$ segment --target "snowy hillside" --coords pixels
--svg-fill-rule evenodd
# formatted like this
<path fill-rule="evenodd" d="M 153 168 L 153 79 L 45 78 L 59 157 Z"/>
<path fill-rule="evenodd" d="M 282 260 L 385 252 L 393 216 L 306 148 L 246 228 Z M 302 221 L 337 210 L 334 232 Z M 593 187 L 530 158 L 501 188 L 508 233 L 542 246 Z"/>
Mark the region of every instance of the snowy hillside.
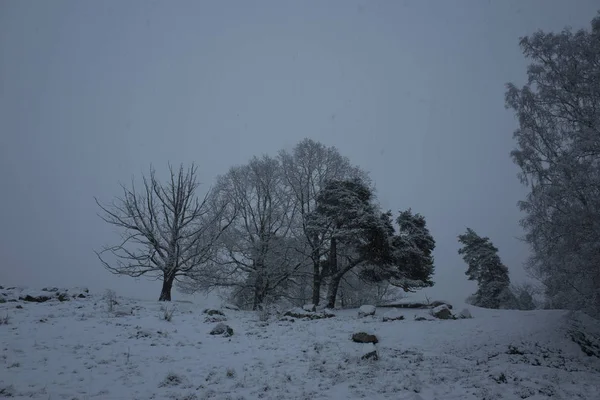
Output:
<path fill-rule="evenodd" d="M 0 396 L 22 399 L 266 399 L 421 399 L 425 400 L 516 399 L 600 399 L 600 358 L 586 355 L 571 339 L 574 326 L 593 332 L 586 341 L 598 334 L 597 326 L 581 317 L 576 321 L 565 311 L 494 311 L 469 307 L 473 319 L 432 320 L 427 310 L 377 308 L 376 315 L 359 318 L 357 310 L 334 311 L 336 317 L 313 320 L 274 317 L 267 323 L 260 321 L 256 313 L 223 309 L 224 316 L 203 314 L 203 305 L 175 302 L 168 307 L 175 307 L 171 322 L 164 319 L 163 304 L 117 298 L 118 303 L 110 313 L 102 296 L 70 291 L 60 302 L 57 297 L 42 303 L 19 300 L 25 294 L 14 290 L 0 290 L 0 338 L 2 345 L 0 360 Z M 354 343 L 351 338 L 357 331 L 376 335 L 378 360 L 360 358 L 374 345 Z M 209 334 L 219 319 L 224 319 L 234 332 L 232 336 Z M 404 320 L 381 322 L 386 314 L 404 316 Z M 464 305 L 455 305 L 455 313 Z"/>

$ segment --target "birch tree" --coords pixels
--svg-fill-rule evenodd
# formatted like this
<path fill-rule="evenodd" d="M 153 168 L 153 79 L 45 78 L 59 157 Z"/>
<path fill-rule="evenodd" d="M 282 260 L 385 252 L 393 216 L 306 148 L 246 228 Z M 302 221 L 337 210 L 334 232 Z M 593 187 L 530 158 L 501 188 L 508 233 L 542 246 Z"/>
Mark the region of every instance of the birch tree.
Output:
<path fill-rule="evenodd" d="M 517 145 L 511 156 L 521 170 L 520 180 L 531 190 L 519 207 L 527 214 L 521 222 L 526 231 L 525 239 L 531 247 L 532 255 L 527 264 L 528 270 L 545 285 L 546 295 L 552 307 L 584 310 L 595 316 L 600 316 L 600 12 L 592 21 L 590 30 L 573 31 L 565 28 L 561 33 L 537 32 L 520 40 L 522 52 L 531 62 L 527 70 L 527 84 L 520 88 L 510 83 L 506 94 L 506 106 L 515 112 L 519 126 L 514 135 Z"/>

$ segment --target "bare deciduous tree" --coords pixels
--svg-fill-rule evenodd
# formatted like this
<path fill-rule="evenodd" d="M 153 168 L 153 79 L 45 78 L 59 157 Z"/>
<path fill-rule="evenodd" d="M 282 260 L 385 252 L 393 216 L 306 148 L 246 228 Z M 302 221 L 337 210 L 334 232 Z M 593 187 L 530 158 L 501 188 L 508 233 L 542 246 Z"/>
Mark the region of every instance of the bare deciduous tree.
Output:
<path fill-rule="evenodd" d="M 151 166 L 149 177 L 143 176 L 142 190 L 138 192 L 133 179 L 130 188 L 122 185 L 123 195 L 115 199 L 110 206 L 102 205 L 96 198 L 96 202 L 102 211 L 101 218 L 109 224 L 121 230 L 121 240 L 118 244 L 105 247 L 96 254 L 104 266 L 112 273 L 134 277 L 147 276 L 163 280 L 159 301 L 170 301 L 173 283 L 181 277 L 188 275 L 199 265 L 209 260 L 214 244 L 229 225 L 232 219 L 223 218 L 227 204 L 209 201 L 211 194 L 210 189 L 201 201 L 195 193 L 199 185 L 196 178 L 197 167 L 192 164 L 187 170 L 181 165 L 177 171 L 169 166 L 170 178 L 166 184 L 159 182 Z M 113 260 L 107 260 L 105 256 L 112 256 Z"/>
<path fill-rule="evenodd" d="M 293 228 L 295 204 L 283 182 L 283 178 L 278 160 L 266 156 L 259 158 L 254 158 L 246 165 L 231 168 L 229 172 L 220 178 L 217 187 L 217 191 L 231 200 L 231 207 L 236 207 L 237 213 L 229 230 L 221 237 L 211 264 L 196 271 L 190 283 L 185 285 L 188 291 L 207 289 L 214 287 L 229 287 L 249 298 L 253 309 L 259 308 L 268 296 L 272 296 L 288 282 L 290 278 L 303 264 L 303 260 L 298 258 L 297 245 L 292 241 L 290 233 Z"/>

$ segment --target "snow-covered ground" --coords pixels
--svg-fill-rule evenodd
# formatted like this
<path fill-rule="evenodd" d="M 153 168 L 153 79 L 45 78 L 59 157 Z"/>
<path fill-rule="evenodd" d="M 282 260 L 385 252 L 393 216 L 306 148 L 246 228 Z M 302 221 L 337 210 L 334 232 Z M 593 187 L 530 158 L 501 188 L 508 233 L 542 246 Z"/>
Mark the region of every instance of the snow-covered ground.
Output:
<path fill-rule="evenodd" d="M 455 400 L 486 399 L 600 399 L 600 358 L 585 355 L 568 335 L 574 324 L 571 314 L 563 311 L 498 311 L 469 307 L 474 319 L 415 321 L 415 316 L 426 315 L 427 311 L 406 309 L 394 312 L 404 314 L 405 320 L 381 322 L 388 309 L 379 308 L 373 317 L 358 318 L 356 310 L 335 311 L 335 318 L 291 322 L 273 318 L 267 323 L 260 321 L 256 313 L 222 309 L 235 333 L 230 337 L 208 335 L 216 322 L 206 322 L 202 304 L 175 302 L 169 306 L 176 308 L 170 322 L 163 319 L 162 303 L 119 298 L 113 313 L 99 294 L 65 301 L 52 300 L 42 303 L 17 301 L 0 303 L 0 322 L 8 315 L 8 324 L 0 324 L 0 396 L 22 399 L 239 399 L 424 399 Z M 379 360 L 361 360 L 364 345 L 350 341 L 352 334 L 361 331 L 376 335 Z M 595 321 L 578 318 L 578 326 L 596 332 Z M 8 300 L 14 293 L 0 290 Z M 454 312 L 460 311 L 464 305 L 455 305 Z"/>

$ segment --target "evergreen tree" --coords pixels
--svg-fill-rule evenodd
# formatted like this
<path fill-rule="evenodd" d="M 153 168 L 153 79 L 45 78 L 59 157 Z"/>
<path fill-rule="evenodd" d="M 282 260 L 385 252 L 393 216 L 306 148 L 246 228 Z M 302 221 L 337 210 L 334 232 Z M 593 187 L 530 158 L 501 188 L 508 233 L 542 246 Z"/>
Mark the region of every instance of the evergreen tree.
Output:
<path fill-rule="evenodd" d="M 473 304 L 480 307 L 496 309 L 501 308 L 513 308 L 514 298 L 509 288 L 510 284 L 508 269 L 502 262 L 498 254 L 498 249 L 493 245 L 488 237 L 480 237 L 476 232 L 468 227 L 466 233 L 458 236 L 458 240 L 464 246 L 457 252 L 461 255 L 468 266 L 466 273 L 468 279 L 477 281 L 478 285 L 478 289 L 472 298 Z"/>
<path fill-rule="evenodd" d="M 361 272 L 364 278 L 373 282 L 387 281 L 394 286 L 402 288 L 406 292 L 413 291 L 418 288 L 433 286 L 432 276 L 434 271 L 433 251 L 435 247 L 435 241 L 426 226 L 425 218 L 419 214 L 414 214 L 409 210 L 401 212 L 396 221 L 399 230 L 397 235 L 392 220 L 392 215 L 389 211 L 381 215 L 381 223 L 378 231 L 382 242 L 384 237 L 388 240 L 387 245 L 379 245 L 380 252 L 376 262 Z"/>
<path fill-rule="evenodd" d="M 322 261 L 323 274 L 329 278 L 329 283 L 327 295 L 327 306 L 333 308 L 337 297 L 337 291 L 342 278 L 349 271 L 369 261 L 373 261 L 379 252 L 375 234 L 379 221 L 375 206 L 372 202 L 373 196 L 372 190 L 359 179 L 333 180 L 328 182 L 318 196 L 315 210 L 309 217 L 308 221 L 311 233 L 317 234 L 325 238 L 329 244 L 326 254 L 326 260 Z"/>

